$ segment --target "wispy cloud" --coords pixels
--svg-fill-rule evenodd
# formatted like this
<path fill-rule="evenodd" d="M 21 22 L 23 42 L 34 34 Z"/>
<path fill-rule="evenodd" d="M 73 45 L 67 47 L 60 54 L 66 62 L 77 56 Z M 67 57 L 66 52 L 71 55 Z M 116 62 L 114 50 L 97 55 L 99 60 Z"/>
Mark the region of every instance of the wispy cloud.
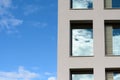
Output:
<path fill-rule="evenodd" d="M 34 22 L 32 23 L 33 27 L 40 28 L 44 28 L 48 26 L 48 23 L 46 22 Z"/>
<path fill-rule="evenodd" d="M 41 8 L 35 5 L 26 5 L 24 8 L 24 15 L 28 15 L 34 13 L 35 13 Z"/>
<path fill-rule="evenodd" d="M 11 31 L 9 32 L 11 32 L 16 30 L 16 26 L 17 26 L 23 23 L 23 20 L 18 19 L 12 14 L 11 13 L 10 9 L 14 8 L 13 7 L 12 2 L 12 0 L 0 0 L 0 31 L 4 31 L 3 30 L 7 32 Z"/>
<path fill-rule="evenodd" d="M 39 77 L 39 74 L 34 72 L 30 72 L 30 71 L 23 69 L 25 68 L 21 66 L 17 69 L 19 70 L 15 72 L 1 72 L 0 70 L 0 80 L 31 80 Z"/>
<path fill-rule="evenodd" d="M 7 8 L 11 7 L 12 0 L 0 0 L 0 6 L 3 8 Z"/>

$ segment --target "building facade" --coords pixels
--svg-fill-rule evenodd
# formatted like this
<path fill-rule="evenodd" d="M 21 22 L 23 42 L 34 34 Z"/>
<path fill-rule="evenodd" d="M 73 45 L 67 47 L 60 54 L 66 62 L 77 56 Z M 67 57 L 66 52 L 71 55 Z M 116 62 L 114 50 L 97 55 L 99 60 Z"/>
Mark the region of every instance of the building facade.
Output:
<path fill-rule="evenodd" d="M 120 80 L 120 30 L 120 0 L 58 0 L 58 75 L 57 80 Z"/>

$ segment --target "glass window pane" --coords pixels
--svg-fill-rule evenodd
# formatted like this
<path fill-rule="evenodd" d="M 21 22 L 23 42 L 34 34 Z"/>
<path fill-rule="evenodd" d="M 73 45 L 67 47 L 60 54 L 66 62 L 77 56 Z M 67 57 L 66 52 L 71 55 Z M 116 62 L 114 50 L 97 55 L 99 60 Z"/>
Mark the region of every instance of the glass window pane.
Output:
<path fill-rule="evenodd" d="M 120 8 L 120 0 L 112 0 L 112 8 Z"/>
<path fill-rule="evenodd" d="M 86 69 L 88 68 L 84 69 L 71 69 L 71 74 L 70 72 L 71 76 L 70 75 L 71 79 L 69 80 L 94 80 L 94 73 L 92 72 L 94 72 L 92 68 Z"/>
<path fill-rule="evenodd" d="M 113 55 L 120 55 L 120 28 L 113 28 L 113 38 L 112 36 L 113 40 Z"/>
<path fill-rule="evenodd" d="M 72 80 L 93 80 L 93 74 L 72 74 Z"/>
<path fill-rule="evenodd" d="M 120 73 L 114 73 L 113 79 L 116 80 L 120 80 Z"/>
<path fill-rule="evenodd" d="M 93 0 L 72 0 L 72 9 L 88 9 L 93 8 Z"/>
<path fill-rule="evenodd" d="M 91 29 L 72 29 L 72 56 L 92 56 L 93 54 L 93 30 Z"/>
<path fill-rule="evenodd" d="M 105 8 L 120 8 L 120 0 L 105 0 Z"/>
<path fill-rule="evenodd" d="M 110 23 L 112 24 L 106 25 L 106 51 L 107 55 L 120 55 L 120 24 L 116 23 L 118 24 L 114 23 Z"/>
<path fill-rule="evenodd" d="M 106 70 L 106 80 L 120 80 L 120 70 L 115 69 L 117 70 L 108 69 L 110 70 Z"/>

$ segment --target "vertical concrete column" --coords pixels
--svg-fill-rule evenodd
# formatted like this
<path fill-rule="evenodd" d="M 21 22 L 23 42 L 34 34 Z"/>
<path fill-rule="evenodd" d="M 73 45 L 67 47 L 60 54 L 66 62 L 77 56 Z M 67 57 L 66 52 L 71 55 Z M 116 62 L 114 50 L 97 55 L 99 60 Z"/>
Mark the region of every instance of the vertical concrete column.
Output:
<path fill-rule="evenodd" d="M 113 51 L 112 46 L 112 33 L 113 35 L 112 30 L 112 26 L 105 26 L 106 28 L 106 49 L 107 55 L 112 55 L 113 54 L 112 51 L 113 53 L 112 49 Z"/>
<path fill-rule="evenodd" d="M 107 80 L 113 80 L 113 72 L 107 72 Z"/>
<path fill-rule="evenodd" d="M 112 0 L 105 0 L 105 7 L 108 8 L 112 8 Z"/>

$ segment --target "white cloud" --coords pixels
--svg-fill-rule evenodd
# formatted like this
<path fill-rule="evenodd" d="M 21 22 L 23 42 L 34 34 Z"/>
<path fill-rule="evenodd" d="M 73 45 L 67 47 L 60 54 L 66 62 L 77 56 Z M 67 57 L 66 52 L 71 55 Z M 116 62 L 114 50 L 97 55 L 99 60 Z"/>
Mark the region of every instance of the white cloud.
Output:
<path fill-rule="evenodd" d="M 26 70 L 23 66 L 19 66 L 18 69 L 19 70 L 14 71 L 16 70 L 8 72 L 6 71 L 0 71 L 0 80 L 57 80 L 55 75 L 57 74 L 53 73 L 47 72 L 42 73 L 32 72 L 34 71 Z"/>
<path fill-rule="evenodd" d="M 28 5 L 24 7 L 24 15 L 28 15 L 34 13 L 40 9 L 35 5 Z"/>
<path fill-rule="evenodd" d="M 80 8 L 88 8 L 89 4 L 93 3 L 93 0 L 73 0 L 73 8 L 77 8 L 75 9 Z"/>
<path fill-rule="evenodd" d="M 56 77 L 49 77 L 48 80 L 56 80 Z"/>
<path fill-rule="evenodd" d="M 10 26 L 14 26 L 12 28 L 19 25 L 22 24 L 23 21 L 22 21 L 18 19 L 13 18 L 7 19 L 9 18 L 4 18 L 0 20 L 0 23 L 1 27 L 7 27 L 5 28 L 9 29 L 12 27 Z"/>
<path fill-rule="evenodd" d="M 88 30 L 84 29 L 73 29 L 72 32 L 72 55 L 75 56 L 89 56 L 93 55 L 93 43 L 92 32 Z"/>
<path fill-rule="evenodd" d="M 12 13 L 11 15 L 10 9 L 14 8 L 13 7 L 12 2 L 12 0 L 0 0 L 0 30 L 2 31 L 11 32 L 15 31 L 14 32 L 16 31 L 16 26 L 18 26 L 22 24 L 23 22 L 23 20 L 17 19 Z"/>
<path fill-rule="evenodd" d="M 27 70 L 23 69 L 25 68 L 21 66 L 17 69 L 19 70 L 15 72 L 0 72 L 0 80 L 31 80 L 35 78 L 38 78 L 39 76 L 40 75 L 34 72 L 31 72 Z"/>

